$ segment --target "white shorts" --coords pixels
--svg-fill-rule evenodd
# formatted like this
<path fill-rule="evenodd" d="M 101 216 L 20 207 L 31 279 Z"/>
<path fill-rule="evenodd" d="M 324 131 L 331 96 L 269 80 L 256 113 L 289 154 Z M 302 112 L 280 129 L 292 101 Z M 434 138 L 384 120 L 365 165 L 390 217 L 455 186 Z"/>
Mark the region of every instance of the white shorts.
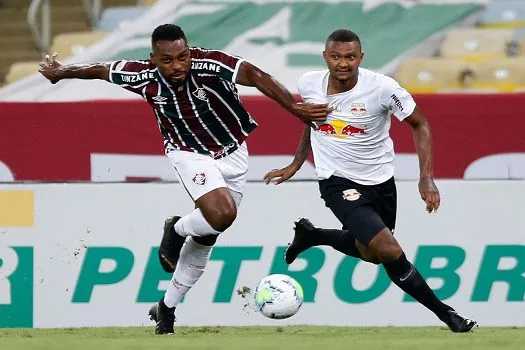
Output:
<path fill-rule="evenodd" d="M 178 178 L 194 201 L 210 191 L 221 187 L 225 187 L 242 195 L 246 183 L 248 168 L 248 149 L 245 141 L 234 152 L 222 158 L 214 159 L 212 157 L 187 151 L 171 150 L 167 154 L 176 171 Z"/>

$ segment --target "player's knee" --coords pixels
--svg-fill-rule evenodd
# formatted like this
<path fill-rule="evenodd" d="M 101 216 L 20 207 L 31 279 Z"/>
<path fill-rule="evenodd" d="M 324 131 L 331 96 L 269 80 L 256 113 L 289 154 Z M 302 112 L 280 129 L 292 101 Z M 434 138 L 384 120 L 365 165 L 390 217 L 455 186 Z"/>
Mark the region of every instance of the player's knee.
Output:
<path fill-rule="evenodd" d="M 370 263 L 377 265 L 381 264 L 381 263 L 380 259 L 376 256 L 372 254 L 371 255 L 363 256 L 362 257 L 363 260 Z"/>
<path fill-rule="evenodd" d="M 376 236 L 370 241 L 369 246 L 374 254 L 376 258 L 372 260 L 378 260 L 380 263 L 394 261 L 403 253 L 402 249 L 397 241 L 389 231 L 388 229 L 384 229 Z"/>
<path fill-rule="evenodd" d="M 210 217 L 208 222 L 213 229 L 219 232 L 223 232 L 224 231 L 231 226 L 236 218 L 237 214 L 237 209 L 235 205 L 225 204 L 227 205 L 220 206 L 214 209 L 214 211 Z"/>

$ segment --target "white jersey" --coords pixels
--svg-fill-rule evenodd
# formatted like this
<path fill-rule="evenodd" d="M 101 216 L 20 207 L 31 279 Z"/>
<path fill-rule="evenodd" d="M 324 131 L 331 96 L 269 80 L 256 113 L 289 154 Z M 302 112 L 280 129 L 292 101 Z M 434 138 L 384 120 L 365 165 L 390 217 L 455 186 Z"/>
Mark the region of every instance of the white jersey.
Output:
<path fill-rule="evenodd" d="M 316 174 L 319 179 L 326 179 L 333 175 L 349 179 L 363 185 L 371 185 L 383 183 L 394 175 L 394 150 L 393 143 L 389 135 L 391 121 L 390 117 L 391 113 L 400 121 L 411 115 L 415 107 L 415 103 L 410 94 L 393 79 L 382 74 L 377 73 L 359 67 L 358 82 L 354 88 L 345 92 L 331 95 L 327 95 L 329 70 L 308 72 L 301 77 L 298 82 L 298 90 L 304 102 L 315 103 L 327 103 L 333 107 L 334 111 L 328 115 L 326 121 L 316 123 L 317 130 L 311 130 L 311 142 L 316 170 Z"/>

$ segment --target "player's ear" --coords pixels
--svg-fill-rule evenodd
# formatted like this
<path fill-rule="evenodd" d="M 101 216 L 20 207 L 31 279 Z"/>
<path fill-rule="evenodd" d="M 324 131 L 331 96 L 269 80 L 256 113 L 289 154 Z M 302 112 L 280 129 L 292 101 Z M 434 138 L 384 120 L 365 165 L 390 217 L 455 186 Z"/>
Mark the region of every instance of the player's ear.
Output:
<path fill-rule="evenodd" d="M 327 51 L 323 51 L 322 55 L 325 62 L 327 61 L 326 52 Z"/>
<path fill-rule="evenodd" d="M 150 61 L 155 64 L 156 64 L 155 59 L 155 55 L 152 53 L 154 52 L 150 52 Z"/>

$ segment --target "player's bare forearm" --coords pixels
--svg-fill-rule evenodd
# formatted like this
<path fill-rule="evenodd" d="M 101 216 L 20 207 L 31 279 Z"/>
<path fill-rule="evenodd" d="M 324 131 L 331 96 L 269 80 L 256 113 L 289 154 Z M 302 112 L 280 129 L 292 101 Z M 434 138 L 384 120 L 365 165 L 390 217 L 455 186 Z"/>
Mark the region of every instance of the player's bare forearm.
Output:
<path fill-rule="evenodd" d="M 67 65 L 56 68 L 56 76 L 58 80 L 67 79 L 99 79 L 109 81 L 109 65 L 101 63 L 94 63 L 92 64 L 79 64 Z"/>
<path fill-rule="evenodd" d="M 406 120 L 412 127 L 415 146 L 418 155 L 420 171 L 420 178 L 429 177 L 433 178 L 433 150 L 431 129 L 428 121 L 424 115 L 416 105 L 414 112 Z"/>
<path fill-rule="evenodd" d="M 305 124 L 302 136 L 295 154 L 294 160 L 292 161 L 292 165 L 298 169 L 303 165 L 309 155 L 311 151 L 310 134 L 310 127 Z"/>
<path fill-rule="evenodd" d="M 245 61 L 240 66 L 236 81 L 239 84 L 247 86 L 255 87 L 265 95 L 280 104 L 284 108 L 289 111 L 292 112 L 293 105 L 297 102 L 293 95 L 281 84 L 269 74 L 261 70 L 255 66 Z"/>

